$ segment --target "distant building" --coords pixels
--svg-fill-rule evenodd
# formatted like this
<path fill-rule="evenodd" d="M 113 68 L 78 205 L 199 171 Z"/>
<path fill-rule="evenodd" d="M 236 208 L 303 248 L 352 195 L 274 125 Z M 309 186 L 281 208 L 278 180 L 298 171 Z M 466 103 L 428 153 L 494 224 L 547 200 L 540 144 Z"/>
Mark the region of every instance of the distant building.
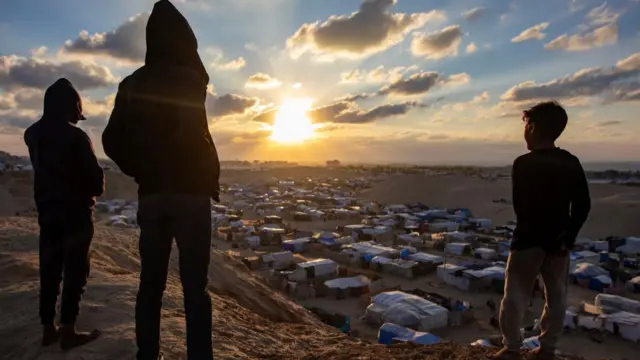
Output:
<path fill-rule="evenodd" d="M 336 167 L 340 167 L 341 165 L 340 161 L 338 160 L 329 160 L 327 161 L 326 162 L 326 166 L 332 168 Z"/>

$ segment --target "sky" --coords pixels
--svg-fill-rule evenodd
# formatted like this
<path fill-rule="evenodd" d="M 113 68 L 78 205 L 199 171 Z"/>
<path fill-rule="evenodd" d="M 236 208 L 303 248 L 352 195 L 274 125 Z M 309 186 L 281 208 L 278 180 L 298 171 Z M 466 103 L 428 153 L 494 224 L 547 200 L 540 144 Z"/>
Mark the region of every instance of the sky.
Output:
<path fill-rule="evenodd" d="M 524 152 L 522 111 L 538 102 L 555 99 L 567 109 L 570 124 L 557 143 L 585 161 L 639 161 L 640 105 L 640 0 L 314 0 L 172 0 L 189 21 L 199 41 L 199 52 L 211 78 L 206 103 L 210 130 L 222 160 L 284 160 L 308 163 L 336 159 L 346 163 L 507 164 Z M 31 0 L 27 2 L 0 0 L 0 149 L 22 156 L 27 153 L 22 137 L 24 129 L 40 117 L 44 89 L 60 77 L 67 77 L 82 94 L 87 120 L 80 125 L 92 138 L 97 156 L 104 157 L 100 136 L 108 121 L 119 82 L 144 64 L 145 26 L 154 0 Z"/>

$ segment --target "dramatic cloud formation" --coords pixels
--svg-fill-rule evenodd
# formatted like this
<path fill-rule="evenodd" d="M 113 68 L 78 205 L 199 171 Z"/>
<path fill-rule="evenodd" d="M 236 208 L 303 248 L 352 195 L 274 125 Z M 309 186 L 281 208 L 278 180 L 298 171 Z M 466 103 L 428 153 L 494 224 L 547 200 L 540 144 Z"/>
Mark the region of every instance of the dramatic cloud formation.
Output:
<path fill-rule="evenodd" d="M 476 21 L 478 19 L 484 15 L 486 13 L 487 9 L 482 7 L 478 7 L 466 11 L 461 14 L 465 20 L 472 22 Z"/>
<path fill-rule="evenodd" d="M 267 74 L 261 73 L 257 73 L 250 76 L 246 82 L 245 86 L 249 88 L 262 89 L 269 89 L 273 88 L 278 87 L 282 84 L 278 79 L 274 78 Z"/>
<path fill-rule="evenodd" d="M 34 58 L 26 58 L 14 55 L 0 56 L 0 88 L 27 87 L 27 88 L 44 89 L 61 77 L 65 77 L 71 81 L 78 90 L 105 87 L 116 84 L 118 80 L 107 67 L 90 62 L 82 61 L 56 62 Z"/>
<path fill-rule="evenodd" d="M 252 109 L 260 103 L 260 99 L 253 97 L 249 97 L 237 94 L 228 94 L 219 96 L 211 89 L 207 92 L 206 107 L 208 116 L 215 118 L 223 117 L 233 115 L 245 115 L 249 113 L 251 109 Z"/>
<path fill-rule="evenodd" d="M 324 22 L 305 23 L 286 41 L 292 57 L 296 58 L 305 53 L 310 52 L 329 59 L 337 57 L 354 58 L 362 58 L 389 48 L 402 41 L 409 32 L 419 28 L 429 21 L 441 21 L 446 18 L 442 12 L 433 10 L 429 12 L 408 14 L 400 13 L 391 13 L 390 10 L 397 0 L 365 0 L 357 11 L 349 15 L 334 15 Z"/>
<path fill-rule="evenodd" d="M 426 93 L 436 86 L 449 84 L 450 85 L 459 85 L 468 83 L 470 79 L 469 75 L 465 73 L 451 75 L 447 78 L 436 72 L 419 72 L 407 78 L 400 79 L 390 84 L 383 87 L 379 92 L 380 95 L 408 96 L 421 95 Z"/>
<path fill-rule="evenodd" d="M 85 30 L 81 31 L 78 37 L 72 40 L 67 40 L 61 50 L 68 53 L 75 53 L 93 55 L 102 55 L 134 62 L 140 62 L 144 60 L 146 47 L 145 40 L 145 28 L 149 17 L 149 13 L 142 13 L 129 19 L 115 29 L 108 32 L 90 34 Z"/>
<path fill-rule="evenodd" d="M 520 34 L 513 38 L 512 38 L 511 42 L 515 43 L 524 41 L 529 40 L 541 40 L 547 35 L 541 31 L 545 30 L 549 25 L 548 21 L 542 23 L 538 24 L 524 30 Z"/>
<path fill-rule="evenodd" d="M 360 83 L 364 82 L 373 83 L 392 82 L 402 78 L 405 74 L 415 72 L 419 68 L 415 65 L 404 67 L 406 66 L 400 66 L 387 69 L 382 64 L 376 68 L 369 71 L 365 70 L 356 69 L 349 72 L 340 73 L 341 79 L 341 83 Z"/>
<path fill-rule="evenodd" d="M 12 91 L 6 91 L 0 94 L 0 110 L 27 109 L 41 109 L 43 105 L 43 99 L 44 93 L 41 89 L 27 88 L 19 88 Z"/>
<path fill-rule="evenodd" d="M 617 62 L 616 65 L 608 69 L 598 68 L 589 68 L 580 70 L 573 74 L 552 80 L 546 83 L 538 84 L 534 81 L 530 81 L 514 86 L 502 95 L 501 99 L 507 101 L 525 101 L 547 99 L 551 98 L 564 99 L 574 99 L 601 95 L 610 92 L 614 92 L 618 89 L 622 89 L 631 85 L 625 81 L 636 79 L 640 76 L 640 53 L 636 53 L 628 57 Z"/>
<path fill-rule="evenodd" d="M 424 33 L 414 33 L 411 46 L 412 53 L 416 56 L 425 57 L 428 59 L 440 59 L 451 56 L 456 56 L 458 53 L 458 48 L 462 39 L 462 31 L 458 25 L 452 25 L 438 31 L 426 34 Z"/>
<path fill-rule="evenodd" d="M 308 112 L 308 116 L 312 123 L 317 124 L 335 123 L 336 124 L 361 124 L 374 122 L 396 116 L 407 114 L 411 109 L 428 107 L 429 106 L 415 101 L 404 102 L 397 104 L 385 104 L 374 107 L 368 110 L 361 110 L 355 102 L 345 101 L 339 101 L 331 104 L 314 108 Z M 253 120 L 259 122 L 272 124 L 278 109 L 273 109 L 255 116 Z"/>
<path fill-rule="evenodd" d="M 427 106 L 414 101 L 397 104 L 388 104 L 380 105 L 368 110 L 362 110 L 355 107 L 352 107 L 342 112 L 332 120 L 336 123 L 355 124 L 369 123 L 373 122 L 391 117 L 403 115 L 407 114 L 411 109 L 425 107 Z"/>
<path fill-rule="evenodd" d="M 44 90 L 32 88 L 17 88 L 0 93 L 0 125 L 7 127 L 17 128 L 20 132 L 40 118 L 43 107 Z M 91 97 L 81 95 L 83 99 L 83 112 L 87 119 L 79 124 L 84 128 L 95 127 L 101 128 L 105 126 L 113 106 L 115 95 L 113 94 L 101 99 L 95 100 Z"/>
<path fill-rule="evenodd" d="M 606 2 L 589 11 L 586 16 L 587 24 L 581 26 L 581 32 L 572 35 L 564 34 L 552 40 L 545 45 L 545 49 L 550 50 L 579 51 L 584 51 L 595 48 L 599 48 L 617 43 L 618 37 L 618 28 L 617 21 L 623 12 L 617 12 L 611 9 Z"/>

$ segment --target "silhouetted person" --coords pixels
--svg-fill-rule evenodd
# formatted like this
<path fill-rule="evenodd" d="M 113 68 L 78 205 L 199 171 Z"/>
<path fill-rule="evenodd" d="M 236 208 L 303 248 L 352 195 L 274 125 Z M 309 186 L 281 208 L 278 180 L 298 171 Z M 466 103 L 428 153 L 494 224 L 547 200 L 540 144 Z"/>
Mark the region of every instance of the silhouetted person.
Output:
<path fill-rule="evenodd" d="M 569 265 L 569 250 L 574 246 L 576 238 L 590 211 L 590 198 L 587 180 L 579 160 L 567 151 L 556 147 L 555 142 L 565 129 L 568 119 L 565 111 L 557 102 L 543 102 L 524 112 L 524 135 L 529 153 L 518 157 L 514 162 L 512 170 L 513 206 L 518 220 L 507 265 L 504 295 L 499 316 L 504 348 L 493 356 L 499 359 L 518 359 L 522 341 L 520 334 L 520 324 L 537 277 L 541 275 L 545 290 L 545 305 L 540 324 L 540 348 L 533 350 L 538 359 L 553 359 L 558 339 L 562 330 L 565 316 Z"/>
<path fill-rule="evenodd" d="M 40 228 L 39 248 L 40 276 L 40 316 L 43 327 L 43 346 L 51 345 L 61 336 L 60 347 L 65 350 L 92 341 L 100 335 L 98 329 L 88 333 L 76 332 L 75 324 L 79 311 L 79 305 L 90 270 L 90 247 L 93 235 L 93 209 L 96 197 L 104 192 L 104 174 L 95 156 L 91 140 L 84 131 L 77 127 L 77 122 L 84 119 L 81 98 L 70 82 L 63 78 L 58 80 L 45 91 L 43 117 L 27 129 L 24 136 L 34 170 L 34 194 Z M 63 277 L 64 281 L 61 300 L 60 330 L 55 323 L 56 305 Z"/>
<path fill-rule="evenodd" d="M 155 4 L 146 28 L 147 53 L 144 65 L 121 82 L 115 101 L 115 107 L 103 135 L 104 151 L 125 174 L 134 177 L 139 186 L 139 201 L 138 222 L 141 228 L 140 242 L 141 272 L 136 307 L 136 335 L 138 348 L 137 359 L 156 359 L 160 357 L 160 324 L 162 299 L 168 272 L 168 263 L 174 237 L 179 251 L 180 273 L 183 288 L 186 319 L 187 359 L 212 359 L 212 319 L 211 300 L 207 289 L 211 242 L 211 198 L 219 202 L 219 181 L 220 168 L 217 152 L 209 131 L 205 107 L 206 87 L 210 80 L 197 51 L 197 40 L 187 21 L 169 1 L 161 0 Z"/>

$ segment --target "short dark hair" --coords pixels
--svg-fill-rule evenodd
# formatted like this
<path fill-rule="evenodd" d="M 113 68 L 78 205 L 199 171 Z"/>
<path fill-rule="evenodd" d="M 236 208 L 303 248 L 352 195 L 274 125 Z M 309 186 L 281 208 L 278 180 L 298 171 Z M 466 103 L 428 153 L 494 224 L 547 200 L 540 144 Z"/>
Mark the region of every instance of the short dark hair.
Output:
<path fill-rule="evenodd" d="M 568 116 L 564 108 L 556 101 L 549 101 L 539 103 L 527 110 L 523 111 L 523 120 L 527 122 L 535 125 L 534 132 L 539 132 L 540 136 L 550 140 L 556 140 L 563 132 L 568 122 Z"/>

